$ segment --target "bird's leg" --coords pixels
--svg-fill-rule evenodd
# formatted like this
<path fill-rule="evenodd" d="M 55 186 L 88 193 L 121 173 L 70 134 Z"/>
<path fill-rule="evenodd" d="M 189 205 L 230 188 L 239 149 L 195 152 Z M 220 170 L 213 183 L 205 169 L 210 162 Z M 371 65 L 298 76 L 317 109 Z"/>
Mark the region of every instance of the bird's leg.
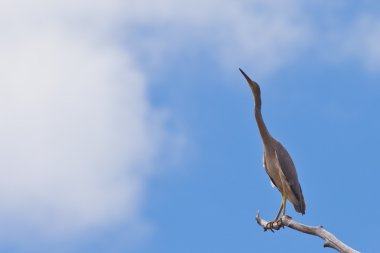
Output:
<path fill-rule="evenodd" d="M 282 210 L 283 210 L 284 206 L 284 204 L 283 199 L 279 210 L 274 220 L 272 221 L 275 222 L 278 220 L 278 219 L 280 215 Z"/>
<path fill-rule="evenodd" d="M 282 217 L 287 216 L 286 215 L 286 205 L 287 197 L 286 192 L 285 192 L 282 197 L 283 214 L 282 216 L 278 221 L 279 222 L 277 222 L 280 227 L 282 226 L 283 228 Z"/>
<path fill-rule="evenodd" d="M 275 223 L 278 219 L 280 215 L 281 211 L 283 211 L 283 216 L 285 215 L 286 203 L 287 196 L 285 191 L 283 195 L 282 193 L 282 199 L 281 206 L 277 214 L 275 219 L 274 220 Z"/>
<path fill-rule="evenodd" d="M 287 201 L 286 191 L 285 194 L 284 194 L 282 199 L 283 209 L 283 216 L 287 215 L 286 214 L 286 199 Z"/>
<path fill-rule="evenodd" d="M 267 230 L 269 229 L 273 231 L 273 224 L 276 222 L 278 222 L 281 227 L 282 221 L 281 217 L 279 220 L 279 217 L 282 211 L 283 211 L 283 216 L 287 215 L 286 214 L 286 210 L 285 212 L 286 206 L 286 201 L 287 197 L 285 192 L 282 196 L 282 200 L 280 208 L 274 220 L 270 222 L 269 221 L 265 227 L 265 230 Z"/>
<path fill-rule="evenodd" d="M 283 201 L 284 200 L 282 200 L 280 208 L 274 220 L 267 223 L 265 227 L 265 231 L 266 230 L 270 229 L 273 233 L 273 230 L 272 230 L 273 226 L 274 222 L 277 222 L 280 215 L 282 211 L 284 206 Z"/>

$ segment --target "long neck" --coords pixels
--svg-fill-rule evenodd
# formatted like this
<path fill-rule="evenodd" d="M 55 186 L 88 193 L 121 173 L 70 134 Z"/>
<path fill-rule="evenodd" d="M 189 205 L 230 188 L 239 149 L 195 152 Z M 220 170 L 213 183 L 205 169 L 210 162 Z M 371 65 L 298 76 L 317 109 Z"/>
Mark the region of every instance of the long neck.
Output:
<path fill-rule="evenodd" d="M 272 138 L 264 122 L 261 112 L 261 98 L 260 94 L 254 94 L 255 102 L 255 116 L 258 127 L 264 146 L 271 146 L 269 145 Z"/>

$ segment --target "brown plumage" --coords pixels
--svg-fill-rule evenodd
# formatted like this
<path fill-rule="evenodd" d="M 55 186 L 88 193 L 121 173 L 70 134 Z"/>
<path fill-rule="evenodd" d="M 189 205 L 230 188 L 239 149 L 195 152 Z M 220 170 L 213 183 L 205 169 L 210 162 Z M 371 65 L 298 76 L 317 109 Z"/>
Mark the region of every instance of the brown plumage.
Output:
<path fill-rule="evenodd" d="M 277 221 L 282 210 L 283 210 L 283 215 L 285 215 L 286 202 L 287 198 L 293 205 L 296 211 L 300 213 L 305 214 L 306 205 L 304 199 L 295 166 L 289 154 L 283 145 L 271 136 L 263 120 L 261 112 L 261 94 L 259 85 L 253 81 L 240 69 L 239 69 L 247 81 L 253 93 L 255 102 L 255 116 L 257 124 L 264 146 L 264 152 L 263 165 L 272 182 L 282 194 L 282 201 L 280 209 L 278 212 L 276 217 L 273 222 Z"/>

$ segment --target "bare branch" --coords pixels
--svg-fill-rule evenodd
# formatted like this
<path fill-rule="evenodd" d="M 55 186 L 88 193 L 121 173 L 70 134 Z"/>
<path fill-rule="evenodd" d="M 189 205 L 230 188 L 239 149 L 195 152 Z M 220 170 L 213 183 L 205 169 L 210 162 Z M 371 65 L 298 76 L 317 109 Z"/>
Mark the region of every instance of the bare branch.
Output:
<path fill-rule="evenodd" d="M 323 247 L 329 247 L 337 250 L 342 253 L 359 253 L 359 252 L 351 248 L 336 238 L 334 235 L 327 231 L 321 226 L 308 226 L 300 223 L 294 220 L 289 216 L 285 215 L 278 221 L 273 223 L 272 229 L 277 230 L 285 226 L 301 232 L 313 235 L 322 238 L 325 242 Z M 268 222 L 260 218 L 259 211 L 256 215 L 256 220 L 258 224 L 264 228 L 264 231 L 266 231 Z"/>

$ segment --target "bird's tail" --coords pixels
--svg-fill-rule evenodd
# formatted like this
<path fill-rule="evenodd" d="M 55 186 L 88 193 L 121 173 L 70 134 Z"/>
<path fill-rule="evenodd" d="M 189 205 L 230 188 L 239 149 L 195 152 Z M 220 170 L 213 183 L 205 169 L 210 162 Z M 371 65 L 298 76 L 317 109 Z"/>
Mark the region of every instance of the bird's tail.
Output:
<path fill-rule="evenodd" d="M 305 214 L 306 206 L 304 199 L 304 196 L 303 195 L 301 185 L 300 188 L 300 193 L 299 195 L 301 196 L 295 196 L 297 197 L 297 201 L 294 203 L 293 203 L 295 210 L 303 215 Z"/>

